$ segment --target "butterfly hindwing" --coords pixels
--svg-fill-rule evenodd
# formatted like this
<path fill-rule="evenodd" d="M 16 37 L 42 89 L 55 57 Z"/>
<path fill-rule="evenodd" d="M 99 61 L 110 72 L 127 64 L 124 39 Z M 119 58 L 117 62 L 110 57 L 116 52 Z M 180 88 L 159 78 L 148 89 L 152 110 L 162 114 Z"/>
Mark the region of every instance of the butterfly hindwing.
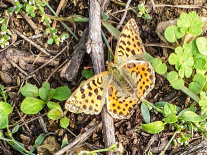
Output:
<path fill-rule="evenodd" d="M 139 101 L 137 97 L 132 95 L 133 94 L 128 93 L 126 90 L 119 86 L 119 85 L 116 81 L 112 81 L 109 86 L 108 88 L 107 97 L 107 109 L 109 113 L 110 113 L 113 118 L 122 119 L 127 119 L 132 115 L 134 111 L 137 107 Z"/>
<path fill-rule="evenodd" d="M 141 61 L 133 60 L 128 62 L 121 67 L 122 69 L 122 71 L 126 78 L 132 83 L 135 88 L 138 99 L 145 98 L 145 97 L 154 87 L 155 79 L 155 75 L 154 70 L 150 63 L 146 61 Z"/>

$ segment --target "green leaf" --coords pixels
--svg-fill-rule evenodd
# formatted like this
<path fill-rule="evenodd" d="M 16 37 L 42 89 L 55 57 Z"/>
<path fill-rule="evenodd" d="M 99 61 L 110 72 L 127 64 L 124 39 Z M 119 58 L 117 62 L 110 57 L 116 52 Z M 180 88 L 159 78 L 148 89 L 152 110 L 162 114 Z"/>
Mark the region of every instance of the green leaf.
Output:
<path fill-rule="evenodd" d="M 162 75 L 166 73 L 167 72 L 167 68 L 166 64 L 162 63 L 162 60 L 159 58 L 154 58 L 154 60 L 153 58 L 151 62 L 150 62 L 157 73 Z"/>
<path fill-rule="evenodd" d="M 62 33 L 64 34 L 60 35 L 65 37 L 65 39 L 69 38 L 69 35 L 66 33 Z"/>
<path fill-rule="evenodd" d="M 199 104 L 201 107 L 201 109 L 205 112 L 203 113 L 207 113 L 207 97 L 206 93 L 202 91 L 200 94 L 200 97 Z"/>
<path fill-rule="evenodd" d="M 68 144 L 68 140 L 67 135 L 66 133 L 65 136 L 64 136 L 62 141 L 61 148 L 62 148 Z"/>
<path fill-rule="evenodd" d="M 26 113 L 27 114 L 36 114 L 41 110 L 43 109 L 44 105 L 44 101 L 42 100 L 30 97 L 26 97 L 21 104 L 20 108 L 22 112 Z"/>
<path fill-rule="evenodd" d="M 194 68 L 197 69 L 204 69 L 205 64 L 206 66 L 206 61 L 207 59 L 204 58 L 199 56 L 194 56 Z"/>
<path fill-rule="evenodd" d="M 109 17 L 108 12 L 104 12 L 101 17 L 102 20 L 108 20 Z"/>
<path fill-rule="evenodd" d="M 35 146 L 40 146 L 44 140 L 46 135 L 43 133 L 39 135 L 35 141 Z"/>
<path fill-rule="evenodd" d="M 163 129 L 164 131 L 164 126 L 165 124 L 161 121 L 156 121 L 151 123 L 145 124 L 140 125 L 142 126 L 142 129 L 151 134 L 155 134 L 161 132 Z"/>
<path fill-rule="evenodd" d="M 55 89 L 51 88 L 53 89 L 50 89 L 48 93 L 47 100 L 48 100 L 52 99 L 55 93 Z"/>
<path fill-rule="evenodd" d="M 67 99 L 68 99 L 68 98 L 71 94 L 71 92 L 69 88 L 65 86 L 61 86 L 63 87 L 59 87 L 55 89 L 55 93 L 53 97 L 53 99 L 55 99 L 59 101 L 63 101 Z"/>
<path fill-rule="evenodd" d="M 48 97 L 48 93 L 50 90 L 50 85 L 47 81 L 47 83 L 43 82 L 42 86 L 39 90 L 39 95 L 42 100 L 46 101 Z"/>
<path fill-rule="evenodd" d="M 172 26 L 168 26 L 165 31 L 164 34 L 164 35 L 167 40 L 167 41 L 172 43 L 176 41 L 177 40 L 175 34 L 175 27 L 177 26 L 174 25 L 170 25 Z"/>
<path fill-rule="evenodd" d="M 195 112 L 196 111 L 196 107 L 190 107 L 192 108 L 188 108 L 181 111 L 178 115 L 179 116 L 180 116 L 186 111 L 190 111 Z"/>
<path fill-rule="evenodd" d="M 81 72 L 82 77 L 86 78 L 87 79 L 92 78 L 90 77 L 94 76 L 94 73 L 92 69 L 87 70 L 89 69 L 83 69 Z"/>
<path fill-rule="evenodd" d="M 202 32 L 202 28 L 203 24 L 202 20 L 198 18 L 198 16 L 195 11 L 193 11 L 187 14 L 186 13 L 182 13 L 177 21 L 177 25 L 180 29 L 181 32 L 188 32 L 192 35 L 195 36 L 199 36 Z"/>
<path fill-rule="evenodd" d="M 121 32 L 109 23 L 107 22 L 102 22 L 102 25 L 114 36 L 117 40 L 119 37 L 120 33 Z"/>
<path fill-rule="evenodd" d="M 69 119 L 66 117 L 64 117 L 60 119 L 60 126 L 63 128 L 67 128 L 69 125 Z"/>
<path fill-rule="evenodd" d="M 191 67 L 187 66 L 184 66 L 185 71 L 184 69 L 184 71 L 186 79 L 187 78 L 189 78 L 192 74 L 193 71 Z"/>
<path fill-rule="evenodd" d="M 178 89 L 182 89 L 184 87 L 184 83 L 183 79 L 179 78 L 178 79 L 178 75 L 177 72 L 173 71 L 172 71 L 168 73 L 167 76 L 168 81 L 169 81 L 173 88 Z"/>
<path fill-rule="evenodd" d="M 145 15 L 144 13 L 144 17 L 148 20 L 151 20 L 151 16 L 147 13 Z"/>
<path fill-rule="evenodd" d="M 185 121 L 194 122 L 198 122 L 205 121 L 207 119 L 207 115 L 202 115 L 200 116 L 195 113 L 191 111 L 186 111 L 180 116 L 180 120 L 181 119 Z"/>
<path fill-rule="evenodd" d="M 38 88 L 36 86 L 29 83 L 25 84 L 21 89 L 21 94 L 26 97 L 38 97 Z"/>
<path fill-rule="evenodd" d="M 193 83 L 192 81 L 189 85 L 189 89 L 193 91 L 195 94 L 199 94 L 203 88 L 206 82 L 205 76 L 199 73 L 197 73 L 193 78 Z"/>
<path fill-rule="evenodd" d="M 58 108 L 56 109 L 61 109 L 60 105 L 57 103 L 49 101 L 47 104 L 48 108 L 51 109 Z"/>
<path fill-rule="evenodd" d="M 52 45 L 54 41 L 53 38 L 49 38 L 51 39 L 48 39 L 47 43 L 50 45 L 51 43 Z"/>
<path fill-rule="evenodd" d="M 174 123 L 178 121 L 177 116 L 174 114 L 170 115 L 167 116 L 167 117 L 163 119 L 164 122 L 169 124 Z"/>
<path fill-rule="evenodd" d="M 53 108 L 55 109 L 51 109 L 47 115 L 48 117 L 49 118 L 53 120 L 57 120 L 61 118 L 63 115 L 63 111 L 62 110 L 58 108 Z"/>
<path fill-rule="evenodd" d="M 170 103 L 163 101 L 159 101 L 161 102 L 157 102 L 156 101 L 155 106 L 162 108 L 163 108 L 165 104 L 169 104 Z"/>
<path fill-rule="evenodd" d="M 201 53 L 199 54 L 206 55 L 207 55 L 207 39 L 204 37 L 199 37 L 196 39 L 196 44 L 199 52 Z"/>
<path fill-rule="evenodd" d="M 172 114 L 176 114 L 177 113 L 176 106 L 168 103 L 164 105 L 164 110 L 163 111 L 165 116 L 172 115 Z"/>
<path fill-rule="evenodd" d="M 16 125 L 12 130 L 12 134 L 16 133 L 18 131 L 20 126 L 18 125 Z"/>
<path fill-rule="evenodd" d="M 168 61 L 171 65 L 175 65 L 175 64 L 179 63 L 177 55 L 175 53 L 171 53 L 168 59 Z"/>
<path fill-rule="evenodd" d="M 0 121 L 1 119 L 0 124 L 0 129 L 6 128 L 8 125 L 8 115 L 4 113 L 5 112 L 0 109 Z"/>
<path fill-rule="evenodd" d="M 41 99 L 45 101 L 47 99 L 48 91 L 46 88 L 42 87 L 39 89 L 39 95 Z"/>
<path fill-rule="evenodd" d="M 177 21 L 177 26 L 181 28 L 184 27 L 182 28 L 186 28 L 190 27 L 190 19 L 188 18 L 188 14 L 186 13 L 182 13 Z"/>
<path fill-rule="evenodd" d="M 150 113 L 148 108 L 143 102 L 141 105 L 141 111 L 143 118 L 146 123 L 150 123 Z"/>
<path fill-rule="evenodd" d="M 8 115 L 9 114 L 12 112 L 12 106 L 6 102 L 0 102 L 0 110 L 1 110 L 6 114 Z"/>

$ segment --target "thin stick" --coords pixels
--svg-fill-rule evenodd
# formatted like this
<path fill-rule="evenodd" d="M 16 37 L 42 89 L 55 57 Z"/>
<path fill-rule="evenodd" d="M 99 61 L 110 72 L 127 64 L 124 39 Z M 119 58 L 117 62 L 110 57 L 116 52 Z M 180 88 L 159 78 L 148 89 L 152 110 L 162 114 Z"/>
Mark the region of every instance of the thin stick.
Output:
<path fill-rule="evenodd" d="M 34 71 L 29 74 L 30 76 L 36 72 L 40 69 L 46 66 L 47 65 L 60 55 L 62 54 L 67 47 L 66 45 L 61 51 L 62 52 L 60 52 L 55 56 L 47 62 L 38 68 Z M 29 78 L 28 76 L 27 79 Z"/>
<path fill-rule="evenodd" d="M 56 15 L 58 16 L 62 7 L 63 7 L 65 0 L 61 0 L 56 11 Z M 54 19 L 52 26 L 53 30 L 56 26 L 57 21 L 55 20 Z"/>
<path fill-rule="evenodd" d="M 122 25 L 126 17 L 127 13 L 128 10 L 127 10 L 129 6 L 131 2 L 131 0 L 128 0 L 125 8 L 126 10 L 124 11 L 124 15 L 123 15 L 121 20 L 117 26 L 116 28 L 119 29 Z"/>
<path fill-rule="evenodd" d="M 84 133 L 77 136 L 75 140 L 71 143 L 60 150 L 53 155 L 61 155 L 67 151 L 68 151 L 76 146 L 81 144 L 86 141 L 89 136 L 96 130 L 100 127 L 101 127 L 102 123 L 101 122 L 95 125 Z"/>
<path fill-rule="evenodd" d="M 34 46 L 42 52 L 47 55 L 50 56 L 50 55 L 46 50 L 42 48 L 34 42 L 28 38 L 26 37 L 18 31 L 15 29 L 13 29 L 14 32 L 22 38 Z"/>
<path fill-rule="evenodd" d="M 96 74 L 97 74 L 104 71 L 105 70 L 104 63 L 104 56 L 103 43 L 101 33 L 101 18 L 100 20 L 101 13 L 100 2 L 97 0 L 90 0 L 89 20 L 89 33 L 88 40 L 86 46 L 87 47 L 86 49 L 87 53 L 91 53 L 91 58 L 93 63 L 93 67 Z M 116 142 L 115 139 L 115 135 L 114 130 L 115 132 L 114 126 L 113 119 L 106 109 L 106 106 L 104 106 L 101 113 L 102 117 L 103 129 L 104 137 L 105 147 L 109 147 Z M 108 155 L 112 155 L 115 153 L 111 152 L 107 152 Z"/>

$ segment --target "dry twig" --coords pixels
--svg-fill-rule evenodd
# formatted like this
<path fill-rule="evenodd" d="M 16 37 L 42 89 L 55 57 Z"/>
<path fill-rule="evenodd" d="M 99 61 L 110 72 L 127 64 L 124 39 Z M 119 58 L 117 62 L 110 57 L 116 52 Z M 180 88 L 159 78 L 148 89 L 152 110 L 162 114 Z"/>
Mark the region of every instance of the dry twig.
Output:
<path fill-rule="evenodd" d="M 92 63 L 93 61 L 93 67 L 96 74 L 98 74 L 104 71 L 105 70 L 104 63 L 104 54 L 102 38 L 101 33 L 101 18 L 100 20 L 101 13 L 100 2 L 97 0 L 90 0 L 89 20 L 89 35 L 86 47 L 87 53 L 91 53 Z M 115 143 L 115 138 L 113 118 L 111 116 L 108 112 L 105 105 L 104 105 L 101 113 L 102 115 L 103 130 L 104 136 L 105 147 L 108 147 Z M 109 155 L 113 155 L 115 153 L 111 152 L 106 153 Z"/>
<path fill-rule="evenodd" d="M 99 123 L 95 125 L 85 132 L 86 133 L 81 134 L 78 136 L 76 138 L 73 142 L 63 148 L 54 154 L 55 155 L 61 155 L 67 151 L 69 151 L 69 150 L 74 148 L 76 146 L 81 144 L 85 141 L 86 141 L 87 138 L 96 130 L 100 127 L 101 127 L 102 123 Z"/>

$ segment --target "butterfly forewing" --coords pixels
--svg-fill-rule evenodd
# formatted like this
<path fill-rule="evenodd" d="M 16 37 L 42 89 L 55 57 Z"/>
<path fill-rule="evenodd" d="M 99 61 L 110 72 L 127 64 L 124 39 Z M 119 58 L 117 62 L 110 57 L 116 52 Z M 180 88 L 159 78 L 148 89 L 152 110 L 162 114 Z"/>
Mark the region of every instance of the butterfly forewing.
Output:
<path fill-rule="evenodd" d="M 122 64 L 122 63 L 127 61 L 130 60 L 134 60 L 140 57 L 144 53 L 144 49 L 141 38 L 140 39 L 138 27 L 134 19 L 130 19 L 124 27 L 122 31 L 118 40 L 115 52 L 114 63 L 118 64 Z"/>
<path fill-rule="evenodd" d="M 106 71 L 94 76 L 85 82 L 80 86 L 75 91 L 66 102 L 65 104 L 65 108 L 69 111 L 76 113 L 80 113 L 83 112 L 87 114 L 99 114 L 102 109 L 103 105 L 105 101 L 106 91 L 107 86 L 109 82 L 108 83 L 109 76 L 108 71 Z"/>

